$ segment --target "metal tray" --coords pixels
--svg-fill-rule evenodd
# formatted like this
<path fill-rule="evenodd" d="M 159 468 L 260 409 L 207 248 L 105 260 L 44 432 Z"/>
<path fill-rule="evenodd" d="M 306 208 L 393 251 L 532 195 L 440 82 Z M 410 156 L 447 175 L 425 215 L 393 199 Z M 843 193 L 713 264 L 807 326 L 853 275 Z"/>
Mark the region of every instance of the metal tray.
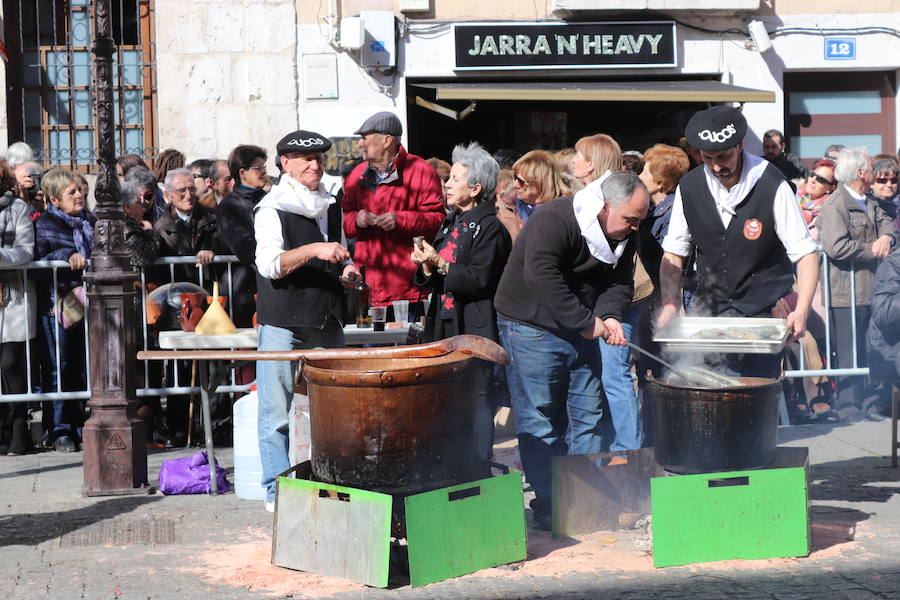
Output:
<path fill-rule="evenodd" d="M 748 354 L 775 354 L 783 350 L 790 333 L 785 319 L 765 318 L 723 317 L 683 317 L 672 321 L 654 336 L 654 341 L 659 343 L 664 351 L 681 352 L 731 353 Z M 779 337 L 760 340 L 706 339 L 695 339 L 690 336 L 704 329 L 721 329 L 732 328 L 747 329 L 762 326 L 773 326 L 779 329 Z"/>

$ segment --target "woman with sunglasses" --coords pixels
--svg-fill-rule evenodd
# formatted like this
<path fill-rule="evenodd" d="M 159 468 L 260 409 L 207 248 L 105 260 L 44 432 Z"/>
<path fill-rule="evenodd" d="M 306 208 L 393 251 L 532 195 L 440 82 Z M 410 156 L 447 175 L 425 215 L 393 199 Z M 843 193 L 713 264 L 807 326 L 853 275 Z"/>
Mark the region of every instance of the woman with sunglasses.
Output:
<path fill-rule="evenodd" d="M 516 191 L 516 212 L 525 224 L 537 206 L 555 198 L 567 195 L 569 191 L 560 173 L 555 159 L 550 153 L 540 150 L 532 150 L 521 157 L 513 164 L 514 180 Z"/>
<path fill-rule="evenodd" d="M 874 158 L 872 164 L 873 174 L 873 181 L 867 196 L 878 203 L 882 210 L 895 221 L 895 226 L 900 225 L 898 205 L 900 205 L 900 194 L 898 194 L 898 173 L 900 169 L 896 160 L 891 155 L 879 155 Z"/>
<path fill-rule="evenodd" d="M 814 164 L 813 169 L 805 182 L 797 188 L 797 198 L 804 218 L 814 239 L 818 239 L 818 234 L 815 223 L 822 205 L 836 188 L 837 183 L 834 178 L 835 163 L 829 159 L 822 159 Z"/>

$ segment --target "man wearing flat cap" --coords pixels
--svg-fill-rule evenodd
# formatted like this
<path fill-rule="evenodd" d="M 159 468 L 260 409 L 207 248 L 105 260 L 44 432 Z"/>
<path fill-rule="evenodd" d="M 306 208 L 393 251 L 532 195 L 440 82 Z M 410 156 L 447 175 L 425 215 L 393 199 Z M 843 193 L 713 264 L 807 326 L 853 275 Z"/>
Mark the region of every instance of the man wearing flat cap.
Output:
<path fill-rule="evenodd" d="M 355 133 L 360 136 L 359 145 L 365 161 L 354 169 L 346 181 L 342 203 L 344 214 L 344 229 L 347 236 L 356 239 L 354 259 L 357 263 L 366 267 L 367 281 L 372 291 L 371 301 L 373 306 L 388 306 L 394 300 L 409 300 L 412 304 L 420 301 L 423 292 L 411 283 L 416 266 L 410 260 L 413 236 L 433 238 L 444 216 L 440 181 L 435 170 L 421 158 L 407 152 L 400 143 L 402 127 L 398 117 L 389 112 L 380 112 L 369 117 Z"/>
<path fill-rule="evenodd" d="M 818 280 L 817 248 L 809 233 L 789 184 L 779 170 L 769 162 L 744 150 L 743 139 L 747 130 L 746 118 L 736 109 L 724 105 L 697 112 L 688 122 L 685 132 L 688 143 L 699 150 L 703 164 L 688 172 L 680 181 L 676 193 L 668 232 L 663 242 L 664 254 L 660 270 L 662 303 L 656 324 L 663 326 L 682 310 L 681 281 L 686 259 L 696 250 L 696 288 L 689 308 L 695 316 L 760 317 L 783 316 L 795 338 L 803 335 L 810 306 Z M 744 376 L 777 377 L 780 371 L 780 355 L 751 354 L 747 355 L 728 355 L 728 368 L 732 373 Z M 794 306 L 784 298 L 792 293 L 795 264 L 797 277 L 797 296 Z"/>
<path fill-rule="evenodd" d="M 254 219 L 258 296 L 259 350 L 285 350 L 320 347 L 331 348 L 344 346 L 343 328 L 339 318 L 345 286 L 352 289 L 359 280 L 359 272 L 351 260 L 342 228 L 342 214 L 340 206 L 321 184 L 323 172 L 323 154 L 332 144 L 324 135 L 303 130 L 293 132 L 280 140 L 276 147 L 283 173 L 277 185 L 256 205 Z M 288 456 L 288 412 L 293 395 L 294 365 L 288 361 L 258 361 L 257 378 L 259 393 L 259 417 L 258 424 L 263 474 L 261 483 L 267 488 L 266 509 L 274 511 L 275 482 L 278 474 L 291 467 Z"/>

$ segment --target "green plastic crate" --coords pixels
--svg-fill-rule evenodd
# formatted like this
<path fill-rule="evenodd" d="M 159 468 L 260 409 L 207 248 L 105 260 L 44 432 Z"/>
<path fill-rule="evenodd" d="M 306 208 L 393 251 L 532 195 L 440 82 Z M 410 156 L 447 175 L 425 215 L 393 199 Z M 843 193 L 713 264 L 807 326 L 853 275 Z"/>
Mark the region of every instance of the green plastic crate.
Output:
<path fill-rule="evenodd" d="M 375 587 L 387 587 L 391 565 L 390 540 L 393 496 L 312 481 L 310 463 L 306 461 L 281 475 L 277 482 L 272 561 L 277 566 L 339 577 Z M 521 473 L 511 470 L 507 474 L 409 496 L 404 499 L 410 584 L 420 586 L 526 558 L 526 536 Z"/>
<path fill-rule="evenodd" d="M 521 474 L 512 470 L 507 474 L 410 496 L 405 499 L 410 581 L 411 585 L 415 587 L 474 572 L 483 569 L 526 559 L 526 539 L 524 505 Z"/>
<path fill-rule="evenodd" d="M 805 556 L 809 554 L 808 448 L 777 448 L 775 463 L 768 469 L 660 477 L 651 480 L 652 529 L 654 567 L 661 567 L 735 559 L 758 559 Z"/>

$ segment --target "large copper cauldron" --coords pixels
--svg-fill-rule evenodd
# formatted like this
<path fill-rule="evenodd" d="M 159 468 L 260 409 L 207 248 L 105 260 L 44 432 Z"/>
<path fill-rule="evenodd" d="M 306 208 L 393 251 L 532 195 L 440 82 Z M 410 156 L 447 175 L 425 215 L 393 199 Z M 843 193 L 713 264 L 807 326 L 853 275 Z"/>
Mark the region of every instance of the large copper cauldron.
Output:
<path fill-rule="evenodd" d="M 651 380 L 649 387 L 653 399 L 655 451 L 656 461 L 664 468 L 676 473 L 687 474 L 764 468 L 773 463 L 777 441 L 778 402 L 782 389 L 781 380 L 761 378 L 739 378 L 745 385 L 738 387 L 708 388 L 666 383 L 660 380 Z"/>
<path fill-rule="evenodd" d="M 478 366 L 474 354 L 506 360 L 502 348 L 485 339 L 463 336 L 475 340 L 487 353 L 473 353 L 471 349 L 455 350 L 434 355 L 433 345 L 428 345 L 356 351 L 346 357 L 306 358 L 302 370 L 310 399 L 311 465 L 315 476 L 324 482 L 396 494 L 411 493 L 478 479 L 490 475 L 477 453 L 474 424 L 477 395 L 475 383 Z"/>

